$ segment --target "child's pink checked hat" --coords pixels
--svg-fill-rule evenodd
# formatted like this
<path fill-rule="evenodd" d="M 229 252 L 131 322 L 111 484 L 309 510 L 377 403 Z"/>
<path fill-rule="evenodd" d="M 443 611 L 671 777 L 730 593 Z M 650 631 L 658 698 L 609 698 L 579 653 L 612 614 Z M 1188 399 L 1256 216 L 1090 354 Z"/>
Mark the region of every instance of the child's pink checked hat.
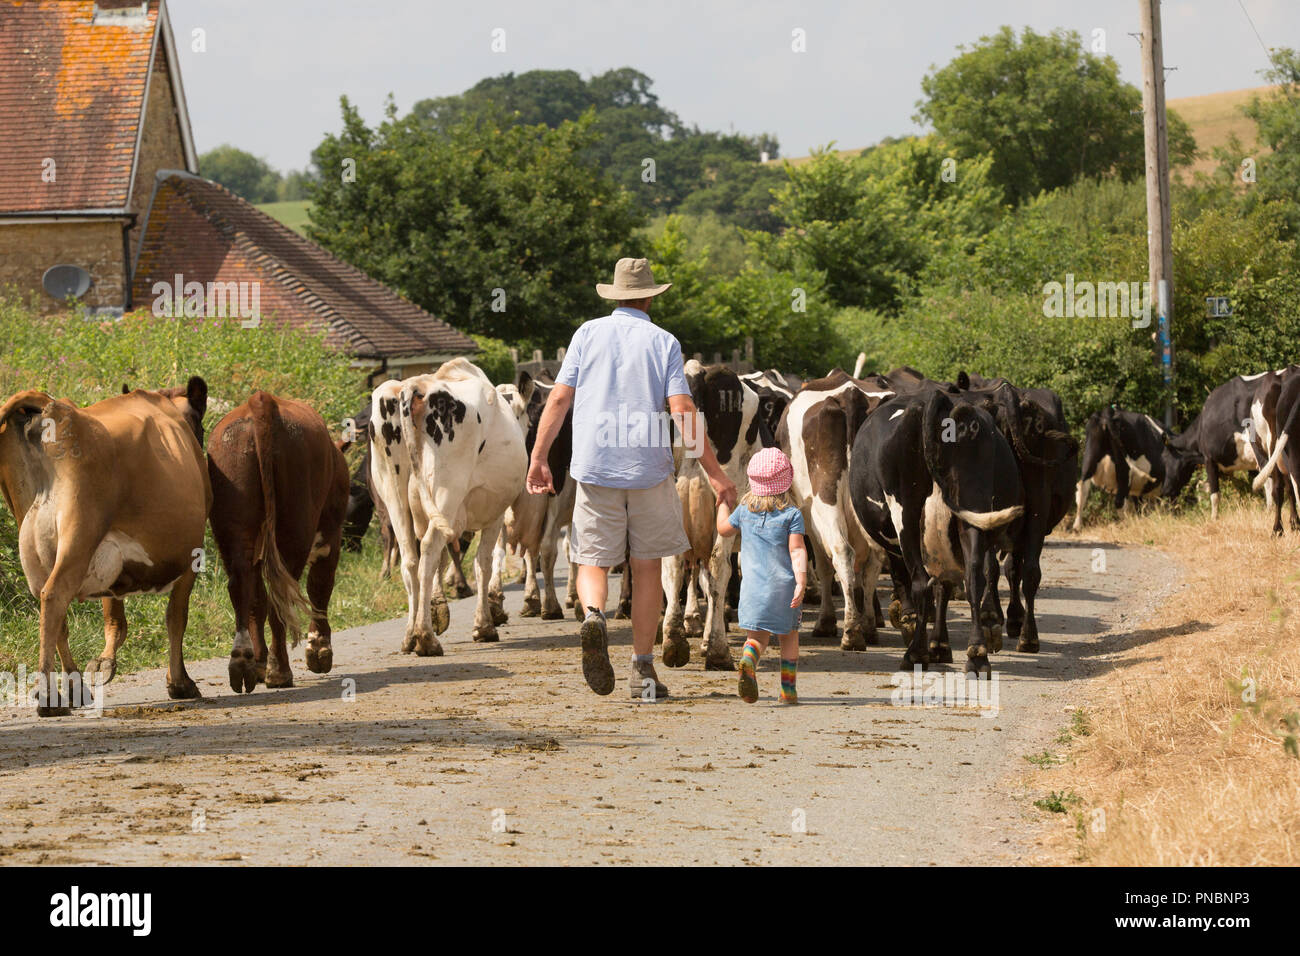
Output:
<path fill-rule="evenodd" d="M 771 447 L 763 449 L 752 457 L 748 465 L 747 470 L 751 492 L 759 496 L 780 496 L 790 489 L 793 474 L 791 462 L 779 448 Z"/>

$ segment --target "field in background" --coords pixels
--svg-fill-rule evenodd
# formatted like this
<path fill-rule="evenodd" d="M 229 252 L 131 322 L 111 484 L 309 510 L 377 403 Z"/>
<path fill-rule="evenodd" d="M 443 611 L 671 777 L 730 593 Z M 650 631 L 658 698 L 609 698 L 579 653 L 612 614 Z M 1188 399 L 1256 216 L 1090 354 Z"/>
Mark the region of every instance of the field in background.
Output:
<path fill-rule="evenodd" d="M 1099 543 L 1137 544 L 1161 549 L 1182 564 L 1181 585 L 1150 620 L 1109 640 L 1099 675 L 1088 681 L 1088 700 L 1058 738 L 1059 750 L 1026 757 L 1040 769 L 1032 774 L 1033 785 L 1048 795 L 1037 803 L 1041 810 L 1062 814 L 1049 846 L 1056 861 L 1103 865 L 1294 865 L 1300 862 L 1300 761 L 1292 751 L 1300 725 L 1300 535 L 1273 539 L 1262 499 L 1233 496 L 1214 523 L 1202 507 L 1181 514 L 1163 510 L 1084 528 L 1083 536 Z"/>
<path fill-rule="evenodd" d="M 256 208 L 269 215 L 300 234 L 305 235 L 305 228 L 309 221 L 310 200 L 295 200 L 268 203 L 257 205 Z"/>
<path fill-rule="evenodd" d="M 1167 107 L 1178 112 L 1189 125 L 1201 155 L 1190 168 L 1190 172 L 1212 172 L 1216 165 L 1212 152 L 1215 148 L 1226 145 L 1231 135 L 1235 134 L 1244 147 L 1252 148 L 1256 141 L 1255 123 L 1241 113 L 1241 107 L 1245 106 L 1255 94 L 1264 94 L 1273 87 L 1262 86 L 1253 88 L 1167 100 Z M 810 161 L 810 155 L 769 160 L 769 164 L 776 165 L 787 162 L 796 167 Z M 832 151 L 837 157 L 850 158 L 860 153 L 864 147 L 849 149 L 839 149 Z"/>

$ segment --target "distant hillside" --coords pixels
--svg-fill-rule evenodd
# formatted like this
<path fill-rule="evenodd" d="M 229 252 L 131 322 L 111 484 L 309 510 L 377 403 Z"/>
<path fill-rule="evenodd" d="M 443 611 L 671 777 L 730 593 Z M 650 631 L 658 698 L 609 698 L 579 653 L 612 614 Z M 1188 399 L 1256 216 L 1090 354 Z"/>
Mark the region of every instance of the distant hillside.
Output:
<path fill-rule="evenodd" d="M 1255 94 L 1263 95 L 1274 88 L 1267 86 L 1167 100 L 1167 107 L 1174 110 L 1188 122 L 1202 156 L 1193 165 L 1190 170 L 1209 172 L 1216 166 L 1211 154 L 1214 148 L 1224 145 L 1234 132 L 1245 148 L 1253 148 L 1256 141 L 1255 123 L 1240 112 Z M 796 166 L 809 161 L 809 156 L 770 160 L 769 164 L 780 164 L 787 161 Z M 851 157 L 863 151 L 859 148 L 833 150 L 840 157 Z"/>
<path fill-rule="evenodd" d="M 300 234 L 305 234 L 305 228 L 308 222 L 308 215 L 311 204 L 309 200 L 297 200 L 268 203 L 257 205 L 256 208 L 276 219 Z"/>

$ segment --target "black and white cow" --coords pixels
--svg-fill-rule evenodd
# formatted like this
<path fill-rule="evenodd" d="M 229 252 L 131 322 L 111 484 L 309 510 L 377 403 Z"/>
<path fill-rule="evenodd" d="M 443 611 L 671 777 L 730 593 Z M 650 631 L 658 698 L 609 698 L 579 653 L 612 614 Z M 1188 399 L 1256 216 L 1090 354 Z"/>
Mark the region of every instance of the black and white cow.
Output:
<path fill-rule="evenodd" d="M 538 616 L 546 620 L 560 619 L 565 615 L 555 592 L 554 573 L 561 534 L 571 524 L 577 486 L 569 474 L 572 456 L 572 412 L 571 408 L 550 448 L 548 459 L 556 494 L 533 495 L 525 489 L 512 507 L 506 530 L 506 542 L 523 554 L 525 568 L 523 617 Z M 542 412 L 554 387 L 554 380 L 544 371 L 535 377 L 522 370 L 517 377 L 516 387 L 527 402 L 525 448 L 531 456 Z M 542 573 L 544 584 L 539 593 L 537 571 Z M 576 575 L 570 572 L 570 582 L 576 581 Z"/>
<path fill-rule="evenodd" d="M 844 599 L 845 615 L 841 647 L 846 650 L 861 650 L 878 642 L 875 606 L 875 585 L 886 556 L 861 527 L 849 498 L 850 452 L 855 435 L 873 408 L 896 393 L 880 377 L 856 378 L 837 368 L 827 377 L 807 382 L 789 406 L 775 436 L 778 444 L 791 460 L 793 475 L 791 490 L 803 514 L 807 536 L 811 542 L 820 598 L 819 616 L 812 635 L 834 637 L 838 630 L 832 594 L 834 579 L 838 579 Z"/>
<path fill-rule="evenodd" d="M 1075 491 L 1076 513 L 1072 529 L 1081 530 L 1083 507 L 1093 484 L 1114 497 L 1115 506 L 1125 511 L 1131 510 L 1133 501 L 1157 497 L 1176 498 L 1186 486 L 1201 459 L 1198 451 L 1177 449 L 1172 443 L 1175 436 L 1149 415 L 1110 406 L 1090 416 L 1085 425 L 1085 439 L 1079 479 Z"/>
<path fill-rule="evenodd" d="M 1281 513 L 1284 496 L 1290 503 L 1290 524 L 1292 531 L 1300 531 L 1300 519 L 1297 515 L 1297 501 L 1300 497 L 1297 481 L 1300 476 L 1300 461 L 1297 457 L 1297 443 L 1300 439 L 1300 417 L 1296 414 L 1300 405 L 1300 366 L 1292 366 L 1261 379 L 1252 408 L 1255 455 L 1265 462 L 1253 483 L 1254 490 L 1266 489 L 1274 519 L 1272 532 L 1276 535 L 1283 535 Z"/>
<path fill-rule="evenodd" d="M 788 384 L 788 377 L 772 368 L 768 370 L 741 374 L 739 378 L 755 391 L 759 398 L 761 416 L 770 431 L 775 434 L 782 416 L 798 389 L 791 389 Z"/>
<path fill-rule="evenodd" d="M 1199 415 L 1183 433 L 1169 441 L 1170 448 L 1179 453 L 1197 455 L 1204 464 L 1211 502 L 1211 517 L 1217 520 L 1218 513 L 1220 473 L 1258 470 L 1260 466 L 1251 437 L 1255 430 L 1252 407 L 1261 379 L 1280 372 L 1264 372 L 1246 376 L 1236 376 L 1213 390 L 1207 398 Z"/>
<path fill-rule="evenodd" d="M 428 656 L 443 653 L 436 636 L 448 627 L 451 615 L 438 578 L 447 542 L 466 531 L 483 532 L 475 566 L 478 600 L 472 637 L 477 641 L 497 641 L 496 626 L 505 616 L 488 582 L 500 569 L 491 567 L 501 551 L 491 545 L 499 539 L 506 511 L 523 488 L 528 458 L 515 410 L 478 367 L 461 357 L 445 362 L 435 373 L 382 384 L 373 392 L 370 430 L 372 478 L 377 495 L 389 512 L 400 548 L 402 576 L 408 599 L 408 616 L 403 651 Z"/>
<path fill-rule="evenodd" d="M 927 385 L 881 403 L 860 428 L 853 443 L 849 480 L 851 504 L 866 534 L 889 555 L 895 576 L 904 583 L 911 607 L 902 614 L 902 629 L 907 645 L 902 668 L 953 659 L 944 629 L 937 629 L 936 640 L 926 640 L 933 581 L 950 586 L 964 580 L 972 615 L 972 631 L 967 650 L 966 672 L 987 675 L 994 619 L 983 613 L 988 555 L 1008 527 L 1025 513 L 1025 496 L 1015 455 L 990 412 L 941 386 Z"/>
<path fill-rule="evenodd" d="M 687 457 L 675 448 L 677 464 L 676 482 L 689 548 L 684 554 L 663 559 L 661 573 L 666 602 L 662 629 L 664 663 L 673 668 L 689 662 L 689 638 L 698 629 L 706 669 L 734 670 L 726 635 L 725 599 L 732 572 L 731 555 L 736 538 L 716 534 L 716 498 L 697 457 Z M 721 467 L 742 496 L 748 488 L 747 466 L 754 453 L 773 444 L 773 438 L 761 413 L 759 393 L 725 365 L 704 366 L 692 359 L 686 363 L 685 372 L 693 401 L 704 420 L 706 434 Z M 705 608 L 702 616 L 697 609 L 701 600 Z"/>

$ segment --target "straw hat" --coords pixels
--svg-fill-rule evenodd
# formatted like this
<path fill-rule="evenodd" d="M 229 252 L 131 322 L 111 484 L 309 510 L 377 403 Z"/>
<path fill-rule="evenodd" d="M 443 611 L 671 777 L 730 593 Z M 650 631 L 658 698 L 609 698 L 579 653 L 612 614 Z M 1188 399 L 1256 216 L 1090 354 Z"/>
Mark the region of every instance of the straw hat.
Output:
<path fill-rule="evenodd" d="M 614 272 L 614 280 L 612 284 L 597 283 L 596 290 L 599 296 L 605 299 L 620 301 L 637 300 L 657 296 L 670 288 L 672 283 L 656 284 L 647 259 L 621 258 L 616 265 Z"/>

